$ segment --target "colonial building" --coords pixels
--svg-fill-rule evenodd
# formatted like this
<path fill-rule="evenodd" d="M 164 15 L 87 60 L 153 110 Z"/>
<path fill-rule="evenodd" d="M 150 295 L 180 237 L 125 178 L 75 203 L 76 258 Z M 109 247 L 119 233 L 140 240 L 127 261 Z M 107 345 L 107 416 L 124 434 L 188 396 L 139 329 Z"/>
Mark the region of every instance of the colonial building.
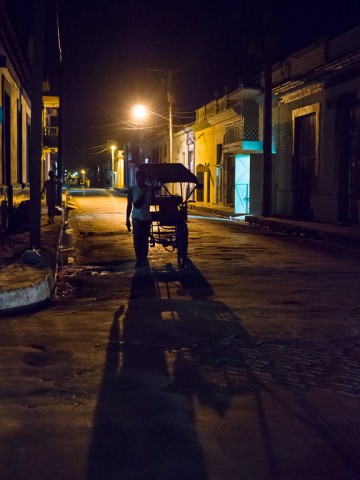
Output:
<path fill-rule="evenodd" d="M 28 63 L 22 53 L 2 2 L 0 1 L 0 124 L 0 201 L 1 209 L 0 228 L 6 230 L 14 212 L 21 202 L 29 198 L 29 156 L 31 108 L 30 103 L 30 72 Z"/>
<path fill-rule="evenodd" d="M 209 207 L 228 207 L 235 210 L 236 214 L 259 213 L 261 189 L 260 180 L 262 168 L 261 154 L 262 146 L 260 139 L 258 97 L 260 93 L 260 89 L 241 88 L 219 99 L 214 100 L 196 110 L 196 118 L 194 123 L 176 127 L 173 140 L 173 162 L 183 164 L 196 175 L 203 188 L 196 190 L 195 199 L 197 204 Z M 160 163 L 169 161 L 169 137 L 168 130 L 164 129 L 149 138 L 150 145 L 147 149 L 150 161 Z"/>
<path fill-rule="evenodd" d="M 259 127 L 259 106 L 256 100 L 261 90 L 246 88 L 241 88 L 196 110 L 196 120 L 193 126 L 195 147 L 195 173 L 200 181 L 205 187 L 197 192 L 197 201 L 209 206 L 223 206 L 232 207 L 237 214 L 244 214 L 258 211 L 259 195 L 259 172 L 261 172 L 262 166 L 260 153 L 262 148 L 260 140 Z"/>
<path fill-rule="evenodd" d="M 272 181 L 271 214 L 300 220 L 333 223 L 359 223 L 360 213 L 360 26 L 339 36 L 322 40 L 290 56 L 280 63 L 273 66 L 272 85 Z M 205 188 L 196 191 L 196 203 L 208 207 L 224 207 L 233 210 L 235 214 L 263 214 L 263 94 L 260 89 L 240 88 L 235 91 L 198 108 L 195 123 L 176 129 L 173 140 L 173 161 L 182 163 L 196 175 Z M 151 135 L 151 147 L 147 157 L 150 161 L 169 162 L 168 132 L 164 129 L 155 136 Z"/>
<path fill-rule="evenodd" d="M 301 220 L 334 223 L 359 223 L 360 213 L 360 26 L 338 37 L 320 41 L 294 54 L 273 67 L 272 156 L 272 214 Z M 233 207 L 235 214 L 262 214 L 263 160 L 263 95 L 259 90 L 241 88 L 196 110 L 196 122 L 187 129 L 187 135 L 193 131 L 194 153 L 194 172 L 204 185 L 203 191 L 198 191 L 196 200 L 199 205 Z M 184 162 L 179 156 L 176 161 Z"/>
<path fill-rule="evenodd" d="M 44 93 L 43 98 L 43 107 L 42 116 L 43 134 L 42 157 L 42 161 L 41 176 L 42 182 L 48 178 L 48 171 L 52 170 L 58 175 L 58 160 L 59 138 L 59 115 L 60 101 L 59 96 L 49 94 L 50 90 L 48 82 L 43 82 L 43 89 Z"/>
<path fill-rule="evenodd" d="M 332 223 L 344 222 L 359 223 L 360 173 L 360 26 L 338 37 L 320 41 L 292 55 L 280 64 L 276 65 L 273 71 L 273 94 L 276 100 L 273 110 L 273 132 L 277 153 L 274 160 L 273 191 L 272 213 L 296 219 Z"/>

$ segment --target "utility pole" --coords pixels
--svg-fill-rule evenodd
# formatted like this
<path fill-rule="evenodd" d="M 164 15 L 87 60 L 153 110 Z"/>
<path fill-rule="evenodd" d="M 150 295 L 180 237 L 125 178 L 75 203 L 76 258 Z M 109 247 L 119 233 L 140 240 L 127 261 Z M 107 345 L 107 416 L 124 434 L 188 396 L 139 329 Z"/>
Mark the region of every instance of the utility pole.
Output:
<path fill-rule="evenodd" d="M 175 98 L 174 94 L 172 90 L 172 71 L 168 69 L 168 87 L 167 98 L 169 110 L 169 157 L 170 163 L 173 163 L 173 107 L 172 107 L 175 100 Z"/>
<path fill-rule="evenodd" d="M 62 52 L 59 19 L 58 2 L 56 2 L 57 31 L 58 40 L 59 60 L 59 68 L 58 72 L 59 76 L 59 119 L 58 142 L 58 149 L 57 170 L 57 174 L 60 181 L 63 181 L 63 175 L 64 171 L 63 164 L 63 153 L 64 131 L 64 113 L 65 99 L 64 76 L 64 72 Z M 62 187 L 60 186 L 57 193 L 57 199 L 58 205 L 62 206 Z"/>
<path fill-rule="evenodd" d="M 41 237 L 40 233 L 41 227 L 41 170 L 42 148 L 42 98 L 43 68 L 44 38 L 44 29 L 45 19 L 44 0 L 34 0 L 33 5 L 33 48 L 32 71 L 31 110 L 31 128 L 29 170 L 30 192 L 30 238 L 29 247 L 39 249 L 41 242 Z"/>
<path fill-rule="evenodd" d="M 168 101 L 168 111 L 169 119 L 168 117 L 169 125 L 169 159 L 170 163 L 173 163 L 173 103 L 175 103 L 175 95 L 172 89 L 172 76 L 175 71 L 168 69 L 148 69 L 147 71 L 151 72 L 155 72 L 166 73 L 168 78 L 167 103 Z"/>
<path fill-rule="evenodd" d="M 270 216 L 272 212 L 272 52 L 271 19 L 271 0 L 265 0 L 264 25 L 265 30 L 264 47 L 264 99 L 263 122 L 263 216 Z"/>

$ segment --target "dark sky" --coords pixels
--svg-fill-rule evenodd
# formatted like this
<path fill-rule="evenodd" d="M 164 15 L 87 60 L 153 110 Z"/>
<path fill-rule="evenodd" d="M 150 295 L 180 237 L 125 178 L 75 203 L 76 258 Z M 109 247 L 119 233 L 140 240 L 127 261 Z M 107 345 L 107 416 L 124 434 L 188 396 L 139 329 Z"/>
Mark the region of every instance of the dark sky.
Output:
<path fill-rule="evenodd" d="M 261 58 L 248 54 L 249 38 L 255 44 L 260 42 L 263 30 L 263 12 L 264 0 L 124 0 L 58 0 L 60 35 L 63 56 L 64 112 L 64 163 L 80 165 L 93 160 L 109 139 L 122 141 L 127 132 L 120 124 L 130 118 L 130 106 L 139 101 L 148 102 L 153 110 L 164 114 L 166 110 L 166 75 L 147 70 L 173 69 L 173 85 L 176 96 L 175 109 L 185 117 L 190 112 L 213 99 L 216 95 L 222 96 L 227 88 L 231 91 L 241 83 L 252 86 L 257 84 Z M 340 2 L 320 0 L 272 0 L 272 22 L 275 39 L 275 57 L 279 59 L 318 38 L 339 33 L 360 23 L 360 0 L 344 0 Z M 46 34 L 47 43 L 45 65 L 46 72 L 55 80 L 58 68 L 55 0 L 46 0 L 47 21 Z M 22 38 L 26 37 L 31 28 L 31 0 L 4 0 L 11 12 Z"/>

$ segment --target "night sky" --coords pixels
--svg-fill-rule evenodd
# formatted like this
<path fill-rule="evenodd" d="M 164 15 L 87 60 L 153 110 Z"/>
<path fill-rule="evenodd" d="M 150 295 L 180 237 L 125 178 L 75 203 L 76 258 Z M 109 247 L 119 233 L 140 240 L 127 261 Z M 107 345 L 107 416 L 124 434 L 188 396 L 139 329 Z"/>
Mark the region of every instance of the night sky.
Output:
<path fill-rule="evenodd" d="M 138 101 L 149 103 L 153 111 L 166 113 L 166 75 L 148 70 L 173 69 L 173 88 L 176 95 L 175 109 L 184 121 L 191 120 L 191 114 L 195 109 L 242 84 L 246 86 L 257 86 L 262 58 L 249 54 L 249 45 L 261 44 L 263 28 L 263 0 L 183 0 L 179 2 L 175 0 L 58 0 L 60 31 L 63 61 L 64 109 L 64 164 L 82 166 L 94 162 L 109 140 L 118 140 L 120 144 L 127 135 L 123 122 L 129 119 L 131 106 Z M 274 34 L 274 59 L 277 60 L 319 38 L 337 34 L 360 23 L 360 0 L 344 0 L 338 3 L 321 0 L 272 0 L 272 27 Z M 45 71 L 56 87 L 59 61 L 57 44 L 55 0 L 46 0 L 47 17 Z M 31 30 L 31 0 L 5 0 L 23 46 Z"/>

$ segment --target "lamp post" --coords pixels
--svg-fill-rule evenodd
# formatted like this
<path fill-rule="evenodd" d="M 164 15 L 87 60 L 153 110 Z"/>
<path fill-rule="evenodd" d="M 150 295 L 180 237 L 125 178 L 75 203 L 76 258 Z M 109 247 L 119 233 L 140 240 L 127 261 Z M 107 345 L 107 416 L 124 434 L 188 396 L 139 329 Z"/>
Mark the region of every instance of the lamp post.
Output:
<path fill-rule="evenodd" d="M 172 90 L 172 71 L 170 70 L 166 73 L 168 73 L 168 87 L 167 98 L 169 110 L 169 137 L 170 159 L 170 163 L 172 163 L 173 159 L 173 113 L 172 108 L 173 104 L 175 101 L 175 96 Z"/>
<path fill-rule="evenodd" d="M 169 117 L 166 117 L 153 111 L 147 109 L 146 105 L 138 104 L 133 107 L 133 113 L 134 117 L 138 120 L 143 120 L 147 117 L 148 113 L 150 113 L 161 118 L 166 120 L 169 125 L 169 131 L 168 135 L 169 141 L 169 160 L 171 164 L 173 161 L 173 132 L 172 109 L 172 102 L 169 102 Z"/>
<path fill-rule="evenodd" d="M 172 110 L 172 105 L 173 101 L 171 99 L 171 95 L 172 94 L 168 93 L 169 101 L 168 99 L 169 105 L 169 152 L 169 157 L 170 163 L 173 163 L 173 129 Z"/>
<path fill-rule="evenodd" d="M 113 190 L 114 188 L 114 156 L 116 147 L 115 145 L 111 145 L 112 158 L 111 169 L 111 186 Z"/>
<path fill-rule="evenodd" d="M 271 0 L 266 0 L 265 3 L 264 21 L 265 25 L 264 66 L 264 101 L 263 136 L 263 216 L 270 216 L 272 211 L 272 66 L 271 27 Z"/>
<path fill-rule="evenodd" d="M 173 160 L 173 114 L 172 107 L 175 100 L 175 96 L 172 87 L 172 83 L 173 75 L 174 71 L 170 69 L 157 69 L 151 68 L 146 71 L 153 72 L 167 75 L 168 83 L 167 98 L 169 113 L 169 118 L 167 119 L 169 122 L 169 154 L 170 164 Z"/>

